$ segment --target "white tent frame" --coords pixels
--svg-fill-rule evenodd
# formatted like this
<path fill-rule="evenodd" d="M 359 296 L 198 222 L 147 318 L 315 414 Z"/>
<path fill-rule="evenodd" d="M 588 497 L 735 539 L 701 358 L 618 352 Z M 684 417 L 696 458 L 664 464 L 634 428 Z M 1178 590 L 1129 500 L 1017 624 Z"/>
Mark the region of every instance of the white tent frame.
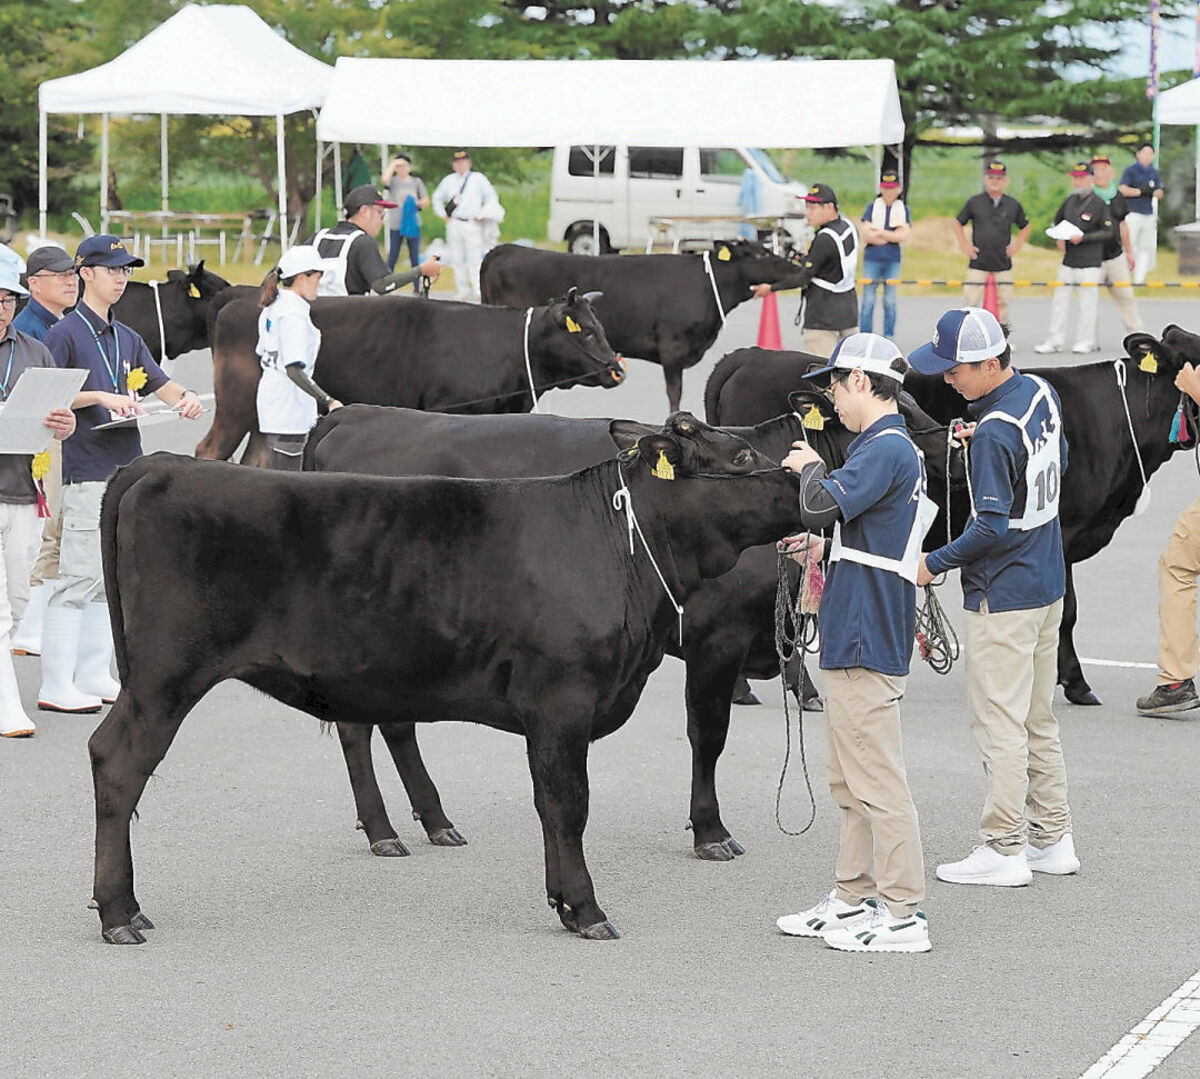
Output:
<path fill-rule="evenodd" d="M 1196 127 L 1197 134 L 1194 167 L 1196 185 L 1194 209 L 1195 220 L 1200 221 L 1200 79 L 1194 78 L 1159 94 L 1155 100 L 1156 122 L 1160 124 L 1186 125 Z M 1157 213 L 1157 200 L 1155 200 L 1155 210 Z"/>
<path fill-rule="evenodd" d="M 287 42 L 249 9 L 238 5 L 186 6 L 112 61 L 76 75 L 43 82 L 39 89 L 39 234 L 45 238 L 47 217 L 48 114 L 99 114 L 101 118 L 100 215 L 102 228 L 108 228 L 109 116 L 156 113 L 160 115 L 161 210 L 170 213 L 167 123 L 168 114 L 274 116 L 276 134 L 278 218 L 281 252 L 288 247 L 285 141 L 285 115 L 301 111 L 316 111 L 324 99 L 325 87 L 332 76 L 332 68 Z M 230 63 L 256 80 L 256 63 L 272 85 L 264 87 L 262 79 L 239 98 L 237 86 L 227 91 L 206 81 L 197 91 L 191 89 L 191 66 L 180 66 L 181 87 L 171 87 L 171 109 L 154 108 L 154 90 L 142 90 L 142 70 L 149 57 L 180 54 L 172 44 L 180 39 L 195 43 L 209 41 L 219 44 Z M 317 181 L 319 194 L 321 151 L 319 142 Z"/>

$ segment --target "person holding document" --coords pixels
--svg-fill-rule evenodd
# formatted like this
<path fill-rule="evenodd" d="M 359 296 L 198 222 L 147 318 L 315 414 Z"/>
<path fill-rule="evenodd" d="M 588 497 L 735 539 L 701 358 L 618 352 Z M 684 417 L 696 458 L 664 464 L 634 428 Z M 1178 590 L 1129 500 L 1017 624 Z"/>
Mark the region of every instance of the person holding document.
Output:
<path fill-rule="evenodd" d="M 0 563 L 0 637 L 0 737 L 31 737 L 37 729 L 22 707 L 10 649 L 10 636 L 28 601 L 30 564 L 39 536 L 40 481 L 34 479 L 45 455 L 0 454 Z M 0 401 L 5 401 L 26 369 L 53 367 L 53 362 L 47 349 L 35 339 L 14 329 L 12 323 L 18 297 L 27 293 L 18 282 L 15 268 L 0 264 Z M 75 417 L 71 409 L 61 408 L 50 411 L 43 422 L 56 439 L 66 439 L 75 429 Z"/>
<path fill-rule="evenodd" d="M 135 330 L 112 319 L 110 307 L 120 299 L 133 268 L 145 263 L 129 253 L 118 237 L 105 234 L 89 237 L 80 244 L 75 257 L 84 291 L 77 308 L 50 329 L 45 340 L 57 367 L 86 369 L 87 379 L 73 403 L 78 431 L 63 447 L 63 531 L 59 577 L 49 598 L 43 627 L 42 676 L 38 705 L 41 710 L 64 712 L 95 712 L 115 700 L 121 686 L 111 677 L 112 637 L 102 571 L 99 529 L 100 502 L 107 482 L 116 469 L 135 460 L 143 452 L 137 426 L 97 429 L 114 418 L 145 414 L 138 397 L 144 392 L 153 393 L 187 419 L 196 419 L 204 412 L 198 395 L 166 377 Z"/>

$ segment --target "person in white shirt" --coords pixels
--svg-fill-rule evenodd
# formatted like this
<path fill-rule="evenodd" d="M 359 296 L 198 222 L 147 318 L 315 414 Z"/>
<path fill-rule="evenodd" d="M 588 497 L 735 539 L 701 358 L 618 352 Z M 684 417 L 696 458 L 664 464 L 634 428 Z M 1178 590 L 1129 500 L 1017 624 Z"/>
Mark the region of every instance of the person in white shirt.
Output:
<path fill-rule="evenodd" d="M 432 200 L 434 210 L 446 223 L 447 261 L 454 275 L 457 291 L 454 299 L 481 299 L 480 280 L 480 267 L 485 247 L 485 206 L 492 203 L 499 204 L 495 189 L 484 174 L 473 170 L 469 151 L 456 150 L 452 156 L 452 172 L 443 178 L 433 193 Z"/>
<path fill-rule="evenodd" d="M 321 333 L 312 322 L 309 309 L 327 263 L 312 245 L 299 245 L 285 252 L 276 268 L 265 279 L 261 290 L 257 348 L 262 368 L 256 399 L 259 427 L 267 440 L 273 469 L 301 471 L 303 452 L 308 433 L 317 421 L 319 408 L 327 412 L 341 405 L 311 380 L 321 343 Z"/>

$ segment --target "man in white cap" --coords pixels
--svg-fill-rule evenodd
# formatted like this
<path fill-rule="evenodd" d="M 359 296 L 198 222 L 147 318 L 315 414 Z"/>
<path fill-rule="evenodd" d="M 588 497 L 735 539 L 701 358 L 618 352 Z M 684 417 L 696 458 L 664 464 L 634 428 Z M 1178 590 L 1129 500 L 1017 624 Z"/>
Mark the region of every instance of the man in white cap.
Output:
<path fill-rule="evenodd" d="M 915 370 L 939 375 L 969 402 L 968 413 L 976 421 L 968 452 L 973 514 L 961 537 L 923 556 L 918 586 L 953 568 L 960 568 L 967 622 L 968 706 L 972 729 L 982 755 L 988 789 L 979 829 L 983 842 L 961 861 L 937 866 L 937 878 L 951 883 L 1008 886 L 1028 885 L 1034 871 L 1064 876 L 1077 871 L 1065 765 L 1052 703 L 1057 677 L 1057 646 L 1066 583 L 1058 509 L 1067 452 L 1059 399 L 1047 382 L 1013 368 L 1009 344 L 993 314 L 978 308 L 951 309 L 939 320 L 932 341 L 909 356 Z"/>
<path fill-rule="evenodd" d="M 924 875 L 918 819 L 909 790 L 902 751 L 899 703 L 904 693 L 915 632 L 915 588 L 922 540 L 937 511 L 926 495 L 924 461 L 908 434 L 896 403 L 908 364 L 892 342 L 870 333 L 857 333 L 838 342 L 829 365 L 807 377 L 829 378 L 832 403 L 848 430 L 860 432 L 848 448 L 845 465 L 826 475 L 824 463 L 806 443 L 797 443 L 782 465 L 801 475 L 801 517 L 810 531 L 781 541 L 796 559 L 829 557 L 830 564 L 820 607 L 821 654 L 829 744 L 829 780 L 832 797 L 843 811 L 835 887 L 812 908 L 778 919 L 777 926 L 787 935 L 820 938 L 837 950 L 868 952 L 921 952 L 931 947 L 924 911 Z M 820 534 L 833 529 L 828 545 Z"/>
<path fill-rule="evenodd" d="M 481 297 L 480 268 L 485 246 L 484 226 L 485 222 L 484 206 L 500 202 L 491 181 L 481 172 L 473 170 L 471 156 L 467 150 L 461 149 L 452 153 L 452 172 L 443 178 L 432 195 L 433 210 L 446 222 L 447 255 L 457 289 L 455 299 L 472 299 L 478 302 Z"/>

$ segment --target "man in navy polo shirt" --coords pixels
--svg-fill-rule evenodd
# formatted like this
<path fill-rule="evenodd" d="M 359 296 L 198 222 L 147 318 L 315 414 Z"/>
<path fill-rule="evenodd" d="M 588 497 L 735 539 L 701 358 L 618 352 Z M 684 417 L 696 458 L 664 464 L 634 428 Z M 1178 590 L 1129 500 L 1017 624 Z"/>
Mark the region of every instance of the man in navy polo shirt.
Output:
<path fill-rule="evenodd" d="M 1156 261 L 1157 227 L 1156 201 L 1165 195 L 1161 175 L 1154 165 L 1155 151 L 1153 143 L 1143 143 L 1136 152 L 1135 161 L 1125 168 L 1119 182 L 1119 191 L 1128 199 L 1130 243 L 1134 251 L 1133 284 L 1145 284 L 1147 273 L 1154 269 Z"/>
<path fill-rule="evenodd" d="M 997 320 L 986 310 L 967 308 L 948 311 L 939 321 L 932 341 L 909 356 L 916 371 L 939 375 L 970 403 L 967 411 L 976 422 L 970 438 L 969 469 L 973 501 L 971 518 L 961 537 L 923 557 L 918 586 L 953 568 L 960 568 L 967 622 L 968 704 L 972 728 L 982 755 L 988 790 L 981 820 L 982 843 L 961 861 L 937 866 L 937 878 L 953 883 L 1018 886 L 1030 883 L 1033 871 L 1061 875 L 1077 872 L 1064 759 L 1052 703 L 1057 676 L 1057 651 L 1065 585 L 1065 570 L 1058 513 L 1062 476 L 1067 466 L 1067 450 L 1058 395 L 1045 381 L 1012 368 L 1010 347 Z"/>
<path fill-rule="evenodd" d="M 58 367 L 87 369 L 88 378 L 73 403 L 78 427 L 63 451 L 63 533 L 59 575 L 49 599 L 43 629 L 42 674 L 39 709 L 66 712 L 94 712 L 115 699 L 120 687 L 111 675 L 112 640 L 101 562 L 99 527 L 100 504 L 105 485 L 115 470 L 142 455 L 140 436 L 136 426 L 96 430 L 113 418 L 144 414 L 138 394 L 151 391 L 186 418 L 196 419 L 204 412 L 197 394 L 166 378 L 135 331 L 111 318 L 110 308 L 122 296 L 133 267 L 144 265 L 113 235 L 97 235 L 83 240 L 74 257 L 85 292 L 77 307 L 50 330 L 44 341 Z"/>
<path fill-rule="evenodd" d="M 33 251 L 28 258 L 24 279 L 31 297 L 14 322 L 14 328 L 42 342 L 49 331 L 78 301 L 79 281 L 73 258 L 63 249 L 53 246 L 44 246 Z"/>
<path fill-rule="evenodd" d="M 835 887 L 812 908 L 776 921 L 784 934 L 823 938 L 830 947 L 845 951 L 918 952 L 931 948 L 926 919 L 919 906 L 924 897 L 924 876 L 918 820 L 907 782 L 901 744 L 899 703 L 904 693 L 915 632 L 915 586 L 922 540 L 937 511 L 926 496 L 924 464 L 896 407 L 907 364 L 894 343 L 870 333 L 856 333 L 838 343 L 829 365 L 808 377 L 829 377 L 833 404 L 848 430 L 860 432 L 848 448 L 845 465 L 827 475 L 821 459 L 806 443 L 797 443 L 782 465 L 801 475 L 800 516 L 810 530 L 833 528 L 828 553 L 830 565 L 819 612 L 829 750 L 829 780 L 832 797 L 843 811 Z M 827 543 L 812 531 L 784 540 L 785 548 L 821 558 Z"/>

